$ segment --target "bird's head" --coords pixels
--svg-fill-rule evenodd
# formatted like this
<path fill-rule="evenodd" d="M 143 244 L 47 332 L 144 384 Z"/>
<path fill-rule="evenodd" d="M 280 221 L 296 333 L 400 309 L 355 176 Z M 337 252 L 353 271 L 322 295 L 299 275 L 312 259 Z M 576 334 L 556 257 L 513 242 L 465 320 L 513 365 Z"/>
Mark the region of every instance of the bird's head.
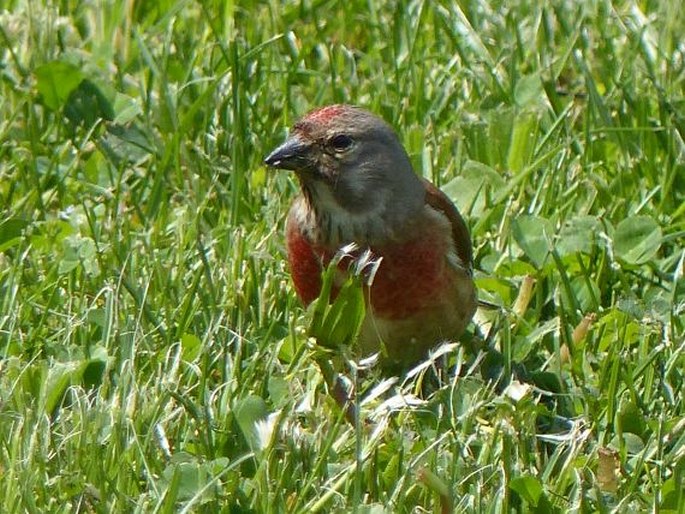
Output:
<path fill-rule="evenodd" d="M 310 112 L 295 124 L 288 138 L 265 159 L 265 163 L 273 167 L 292 170 L 297 174 L 308 206 L 327 222 L 331 219 L 338 230 L 343 230 L 343 239 L 373 239 L 376 225 L 385 227 L 385 231 L 401 226 L 423 206 L 425 192 L 419 179 L 414 173 L 410 161 L 395 132 L 386 122 L 368 111 L 349 105 L 331 105 Z"/>

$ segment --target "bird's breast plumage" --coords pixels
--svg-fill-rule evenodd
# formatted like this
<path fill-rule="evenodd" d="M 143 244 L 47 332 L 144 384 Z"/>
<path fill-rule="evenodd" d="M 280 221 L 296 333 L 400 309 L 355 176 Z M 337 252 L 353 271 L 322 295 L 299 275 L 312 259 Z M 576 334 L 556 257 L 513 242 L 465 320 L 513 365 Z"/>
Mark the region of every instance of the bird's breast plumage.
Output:
<path fill-rule="evenodd" d="M 360 247 L 360 252 L 368 248 L 376 258 L 382 258 L 372 284 L 365 292 L 367 303 L 367 317 L 362 328 L 361 345 L 366 350 L 375 350 L 382 344 L 386 346 L 394 361 L 401 360 L 410 355 L 413 361 L 440 340 L 459 336 L 475 311 L 475 293 L 470 274 L 470 263 L 462 263 L 454 241 L 450 220 L 446 215 L 427 204 L 422 213 L 409 223 L 404 231 L 406 237 L 401 240 Z M 321 286 L 321 272 L 334 256 L 339 247 L 323 246 L 312 241 L 311 234 L 317 230 L 303 228 L 303 214 L 294 208 L 287 219 L 286 242 L 290 269 L 296 291 L 303 303 L 308 304 L 318 297 Z M 350 265 L 350 261 L 345 259 L 339 265 L 343 272 Z M 416 344 L 417 351 L 408 351 L 413 340 Z M 425 340 L 422 344 L 416 340 L 425 335 Z"/>

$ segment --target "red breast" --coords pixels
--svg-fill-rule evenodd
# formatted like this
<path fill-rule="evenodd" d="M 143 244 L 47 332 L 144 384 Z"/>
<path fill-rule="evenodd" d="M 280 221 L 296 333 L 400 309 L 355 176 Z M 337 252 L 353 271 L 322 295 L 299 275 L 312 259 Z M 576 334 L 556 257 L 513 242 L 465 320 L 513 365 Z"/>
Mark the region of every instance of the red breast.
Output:
<path fill-rule="evenodd" d="M 407 228 L 407 239 L 369 247 L 375 257 L 383 257 L 370 289 L 366 293 L 368 314 L 362 328 L 359 344 L 365 353 L 379 351 L 382 343 L 390 363 L 412 363 L 424 356 L 429 349 L 439 342 L 459 337 L 471 319 L 476 309 L 476 297 L 471 275 L 471 246 L 463 244 L 469 238 L 466 225 L 450 201 L 439 189 L 425 180 L 426 200 L 424 214 Z M 315 244 L 307 237 L 298 221 L 298 202 L 296 202 L 286 222 L 286 245 L 290 270 L 296 292 L 306 306 L 319 297 L 321 286 L 321 273 L 339 249 Z M 339 267 L 345 270 L 348 264 L 344 260 Z"/>

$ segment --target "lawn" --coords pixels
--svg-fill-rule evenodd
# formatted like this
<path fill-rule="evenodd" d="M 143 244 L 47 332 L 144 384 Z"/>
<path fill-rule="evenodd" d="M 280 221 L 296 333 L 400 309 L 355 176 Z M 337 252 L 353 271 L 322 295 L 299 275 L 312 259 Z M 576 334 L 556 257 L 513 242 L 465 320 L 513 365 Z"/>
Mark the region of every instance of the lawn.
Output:
<path fill-rule="evenodd" d="M 0 513 L 181 512 L 685 512 L 685 12 L 679 0 L 419 1 L 304 0 L 287 2 L 6 0 L 0 8 Z M 372 370 L 359 379 L 357 401 L 363 422 L 350 426 L 329 394 L 319 366 L 324 351 L 307 336 L 313 315 L 298 303 L 284 261 L 283 220 L 299 186 L 291 173 L 266 168 L 262 161 L 297 118 L 312 108 L 335 102 L 356 103 L 380 115 L 397 129 L 417 172 L 439 185 L 461 210 L 471 228 L 480 298 L 500 307 L 480 310 L 477 327 L 408 376 L 394 382 Z"/>

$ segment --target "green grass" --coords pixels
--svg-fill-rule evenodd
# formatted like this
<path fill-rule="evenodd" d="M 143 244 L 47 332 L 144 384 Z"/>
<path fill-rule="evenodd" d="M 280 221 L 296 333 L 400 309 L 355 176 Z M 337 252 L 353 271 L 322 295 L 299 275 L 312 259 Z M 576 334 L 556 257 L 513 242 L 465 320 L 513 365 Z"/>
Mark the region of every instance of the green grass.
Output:
<path fill-rule="evenodd" d="M 685 67 L 685 12 L 678 1 L 460 1 L 157 2 L 8 1 L 0 14 L 0 512 L 439 512 L 452 502 L 456 512 L 685 512 Z M 381 378 L 366 378 L 361 385 L 362 416 L 373 421 L 370 429 L 347 426 L 326 390 L 305 333 L 310 319 L 295 298 L 283 257 L 283 220 L 298 185 L 288 173 L 264 169 L 261 161 L 299 115 L 316 106 L 345 100 L 378 112 L 398 129 L 417 170 L 443 187 L 467 217 L 474 239 L 479 295 L 506 308 L 481 315 L 488 351 L 477 352 L 460 345 L 450 354 L 444 383 L 416 408 L 385 409 L 398 392 L 420 394 L 422 374 L 371 398 Z M 525 276 L 535 279 L 530 299 L 514 306 Z M 576 329 L 589 314 L 597 316 L 586 333 Z"/>

